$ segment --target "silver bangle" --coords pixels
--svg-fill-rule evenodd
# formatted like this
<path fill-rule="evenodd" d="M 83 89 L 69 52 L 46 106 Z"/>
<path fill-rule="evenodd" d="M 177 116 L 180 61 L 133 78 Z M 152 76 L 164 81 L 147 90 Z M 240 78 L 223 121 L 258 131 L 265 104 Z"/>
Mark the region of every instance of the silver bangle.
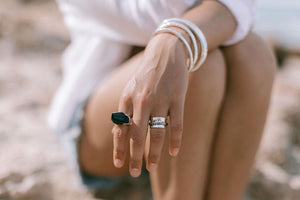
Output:
<path fill-rule="evenodd" d="M 198 45 L 195 37 L 191 30 L 187 27 L 187 26 L 180 23 L 174 22 L 168 21 L 170 20 L 165 20 L 161 25 L 160 27 L 177 27 L 183 30 L 188 33 L 189 37 L 190 37 L 193 44 L 194 56 L 194 65 L 195 63 L 198 59 L 198 53 L 199 55 L 198 49 Z"/>
<path fill-rule="evenodd" d="M 206 39 L 204 35 L 200 29 L 194 24 L 191 22 L 190 21 L 179 18 L 172 18 L 170 19 L 164 20 L 164 22 L 178 22 L 183 24 L 189 27 L 195 34 L 198 38 L 201 45 L 201 55 L 199 61 L 194 61 L 196 62 L 194 66 L 191 70 L 190 72 L 192 72 L 198 69 L 203 64 L 206 59 L 208 50 L 208 47 Z"/>
<path fill-rule="evenodd" d="M 191 48 L 189 44 L 186 40 L 179 32 L 169 28 L 160 27 L 157 29 L 156 30 L 153 35 L 154 35 L 160 32 L 165 32 L 170 33 L 176 36 L 183 42 L 187 49 L 189 54 L 189 66 L 188 71 L 192 70 L 194 66 L 194 62 L 193 55 Z"/>

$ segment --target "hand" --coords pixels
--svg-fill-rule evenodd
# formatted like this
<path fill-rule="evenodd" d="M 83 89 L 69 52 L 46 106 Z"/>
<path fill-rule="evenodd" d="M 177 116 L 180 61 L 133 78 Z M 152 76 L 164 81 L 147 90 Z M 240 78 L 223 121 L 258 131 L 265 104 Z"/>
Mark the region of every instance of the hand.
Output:
<path fill-rule="evenodd" d="M 112 131 L 114 136 L 114 151 L 113 156 L 115 166 L 120 168 L 124 165 L 127 149 L 128 141 L 130 137 L 130 159 L 129 168 L 131 176 L 136 177 L 140 175 L 142 164 L 148 125 L 150 116 L 159 116 L 164 117 L 169 115 L 170 119 L 168 123 L 170 124 L 170 138 L 169 151 L 170 155 L 175 156 L 178 154 L 181 143 L 183 124 L 184 105 L 188 82 L 188 67 L 186 62 L 187 56 L 184 45 L 177 37 L 167 33 L 160 33 L 151 39 L 146 48 L 142 60 L 135 73 L 123 90 L 119 104 L 119 111 L 123 112 L 132 117 L 132 126 L 119 125 L 115 125 Z M 147 162 L 147 169 L 151 171 L 155 170 L 159 162 L 160 157 L 165 135 L 165 129 L 156 129 L 154 128 L 150 130 L 150 146 L 149 153 L 146 158 Z"/>

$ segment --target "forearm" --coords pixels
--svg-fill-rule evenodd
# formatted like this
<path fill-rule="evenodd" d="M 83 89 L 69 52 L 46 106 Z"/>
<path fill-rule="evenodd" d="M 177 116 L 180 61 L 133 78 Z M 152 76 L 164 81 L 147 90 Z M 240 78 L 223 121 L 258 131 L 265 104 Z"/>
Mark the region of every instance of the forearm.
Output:
<path fill-rule="evenodd" d="M 231 37 L 235 30 L 236 26 L 236 20 L 227 7 L 217 1 L 203 1 L 202 3 L 187 11 L 182 17 L 182 18 L 190 21 L 197 25 L 201 29 L 205 36 L 207 40 L 208 46 L 208 50 L 212 50 L 218 47 L 223 43 L 229 38 Z"/>

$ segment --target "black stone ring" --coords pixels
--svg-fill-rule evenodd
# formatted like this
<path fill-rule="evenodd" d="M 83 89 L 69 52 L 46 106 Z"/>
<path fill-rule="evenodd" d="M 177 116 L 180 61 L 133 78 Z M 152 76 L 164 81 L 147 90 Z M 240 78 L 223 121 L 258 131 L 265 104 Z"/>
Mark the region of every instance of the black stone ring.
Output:
<path fill-rule="evenodd" d="M 122 112 L 113 112 L 111 116 L 111 121 L 116 124 L 121 125 L 131 125 L 131 118 L 126 114 Z"/>

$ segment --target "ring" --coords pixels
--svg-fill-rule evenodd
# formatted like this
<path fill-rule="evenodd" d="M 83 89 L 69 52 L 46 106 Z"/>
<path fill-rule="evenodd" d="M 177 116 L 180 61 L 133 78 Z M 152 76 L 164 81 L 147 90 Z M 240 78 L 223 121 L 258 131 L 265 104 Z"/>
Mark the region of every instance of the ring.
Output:
<path fill-rule="evenodd" d="M 116 124 L 121 125 L 131 125 L 132 123 L 132 121 L 130 117 L 126 114 L 122 112 L 113 112 L 111 116 L 111 121 Z"/>
<path fill-rule="evenodd" d="M 151 116 L 149 122 L 150 129 L 151 128 L 164 128 L 169 124 L 166 121 L 166 117 L 157 117 Z"/>

